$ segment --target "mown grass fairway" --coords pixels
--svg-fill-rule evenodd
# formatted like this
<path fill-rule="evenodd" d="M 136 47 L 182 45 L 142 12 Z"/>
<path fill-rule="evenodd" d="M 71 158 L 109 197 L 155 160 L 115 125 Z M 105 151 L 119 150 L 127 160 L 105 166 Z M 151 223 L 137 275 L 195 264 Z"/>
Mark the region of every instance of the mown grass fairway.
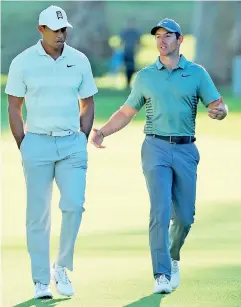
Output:
<path fill-rule="evenodd" d="M 2 307 L 62 306 L 81 307 L 157 307 L 161 306 L 178 307 L 241 307 L 241 251 L 240 247 L 241 237 L 241 190 L 240 186 L 241 178 L 241 140 L 240 136 L 241 126 L 240 115 L 232 114 L 222 122 L 213 121 L 203 113 L 199 113 L 197 121 L 197 143 L 201 156 L 199 168 L 196 220 L 183 250 L 181 266 L 182 282 L 177 291 L 167 296 L 151 295 L 153 283 L 148 243 L 148 226 L 149 204 L 140 162 L 140 149 L 143 138 L 143 124 L 139 121 L 132 122 L 126 129 L 106 139 L 107 149 L 99 150 L 89 144 L 89 166 L 85 210 L 76 248 L 75 261 L 75 271 L 70 275 L 76 291 L 75 297 L 71 299 L 62 298 L 54 292 L 55 296 L 53 300 L 43 302 L 32 300 L 33 292 L 30 269 L 30 263 L 25 244 L 25 188 L 20 156 L 12 139 L 8 133 L 3 134 L 3 179 L 2 236 Z M 58 193 L 55 188 L 52 206 L 52 230 L 51 253 L 53 261 L 57 251 L 60 222 L 60 213 L 58 207 Z"/>

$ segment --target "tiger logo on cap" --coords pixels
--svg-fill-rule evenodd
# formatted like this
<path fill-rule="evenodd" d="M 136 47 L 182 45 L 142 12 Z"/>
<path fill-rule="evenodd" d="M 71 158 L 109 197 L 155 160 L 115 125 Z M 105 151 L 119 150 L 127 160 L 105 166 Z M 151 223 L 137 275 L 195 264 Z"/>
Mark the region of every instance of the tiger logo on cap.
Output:
<path fill-rule="evenodd" d="M 56 11 L 57 18 L 59 19 L 63 19 L 63 16 L 61 11 Z"/>

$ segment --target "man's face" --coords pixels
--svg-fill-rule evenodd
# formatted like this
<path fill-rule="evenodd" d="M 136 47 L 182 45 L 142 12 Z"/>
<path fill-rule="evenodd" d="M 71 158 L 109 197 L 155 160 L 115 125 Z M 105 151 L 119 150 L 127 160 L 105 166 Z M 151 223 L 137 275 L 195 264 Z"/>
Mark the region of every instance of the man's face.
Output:
<path fill-rule="evenodd" d="M 65 41 L 66 39 L 67 33 L 66 28 L 62 28 L 58 30 L 54 31 L 49 28 L 46 26 L 39 26 L 38 28 L 41 33 L 43 37 L 43 39 L 48 45 L 57 50 L 62 49 Z"/>
<path fill-rule="evenodd" d="M 161 28 L 157 30 L 155 35 L 157 47 L 158 51 L 159 51 L 161 56 L 168 56 L 177 52 L 178 52 L 180 45 L 183 39 L 183 38 L 181 35 L 178 40 L 175 33 L 169 32 L 165 29 L 163 28 Z"/>

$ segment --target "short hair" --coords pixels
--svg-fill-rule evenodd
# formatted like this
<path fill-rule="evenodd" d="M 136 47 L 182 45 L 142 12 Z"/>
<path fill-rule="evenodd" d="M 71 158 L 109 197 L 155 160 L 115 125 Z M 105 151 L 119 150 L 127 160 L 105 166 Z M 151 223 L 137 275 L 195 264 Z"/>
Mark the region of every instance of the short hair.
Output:
<path fill-rule="evenodd" d="M 177 41 L 181 35 L 180 33 L 176 32 L 174 32 L 176 36 Z"/>

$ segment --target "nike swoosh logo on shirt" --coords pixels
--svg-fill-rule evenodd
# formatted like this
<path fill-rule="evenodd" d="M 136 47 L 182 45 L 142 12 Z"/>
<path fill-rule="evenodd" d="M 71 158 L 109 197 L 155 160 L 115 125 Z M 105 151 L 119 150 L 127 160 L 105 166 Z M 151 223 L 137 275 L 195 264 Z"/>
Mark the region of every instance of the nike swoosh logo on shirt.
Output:
<path fill-rule="evenodd" d="M 186 75 L 183 74 L 180 76 L 184 77 L 188 77 L 192 75 Z"/>
<path fill-rule="evenodd" d="M 71 65 L 68 65 L 67 63 L 67 68 L 75 66 L 75 64 Z"/>

